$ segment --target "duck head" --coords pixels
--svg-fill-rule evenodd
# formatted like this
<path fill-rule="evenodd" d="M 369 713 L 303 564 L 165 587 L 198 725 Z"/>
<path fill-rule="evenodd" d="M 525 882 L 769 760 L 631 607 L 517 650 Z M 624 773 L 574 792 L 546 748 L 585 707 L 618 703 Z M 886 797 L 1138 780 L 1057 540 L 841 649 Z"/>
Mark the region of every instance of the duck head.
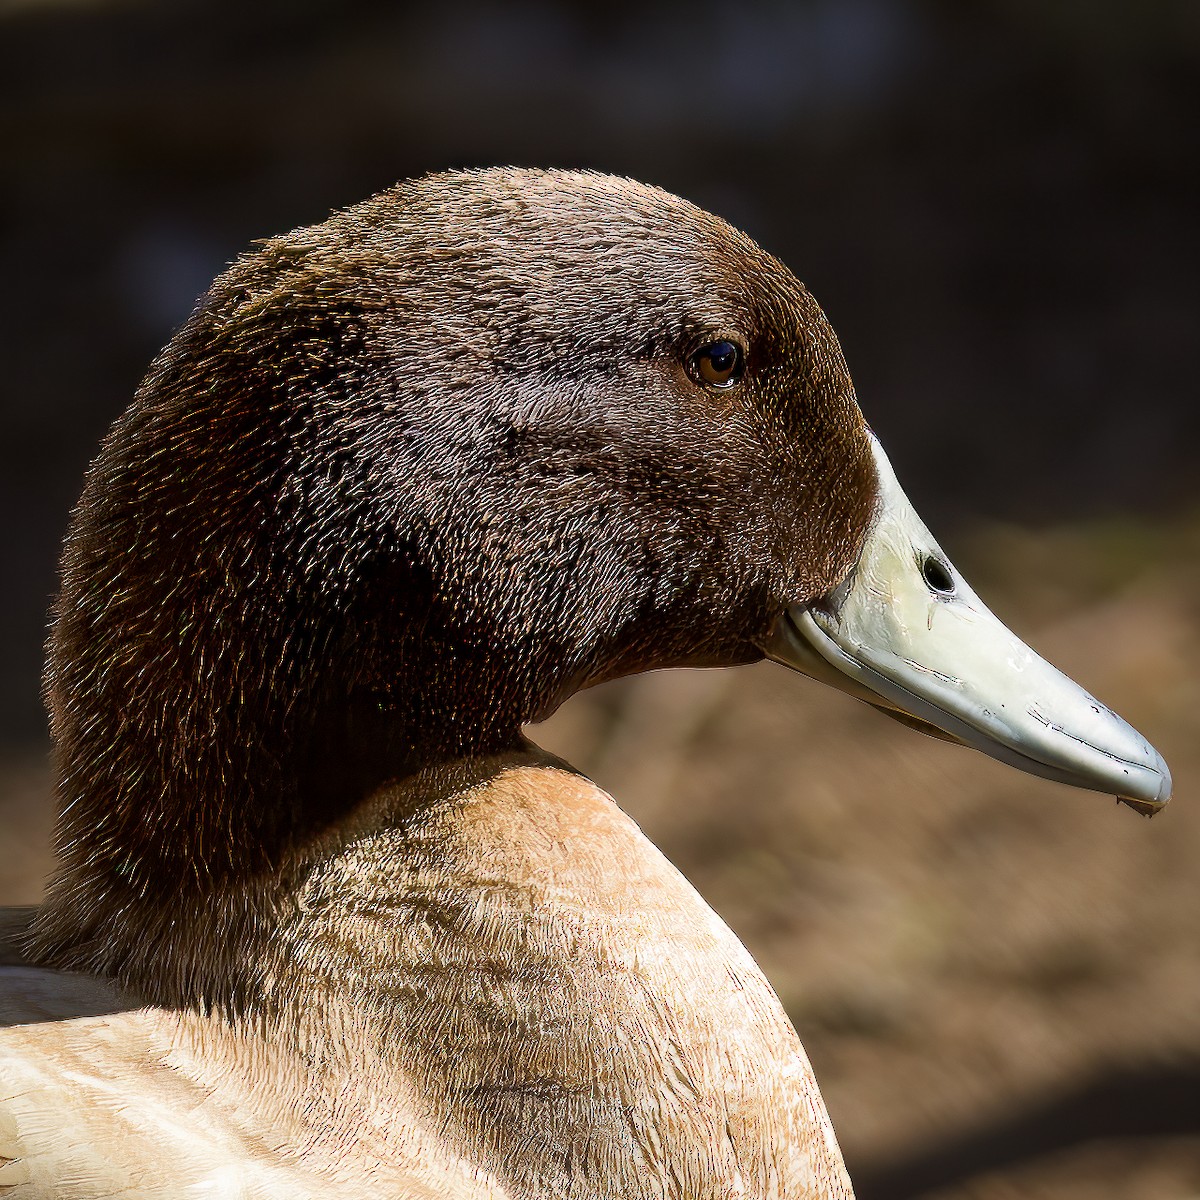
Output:
<path fill-rule="evenodd" d="M 172 863 L 171 886 L 275 858 L 282 844 L 316 830 L 380 782 L 450 757 L 504 750 L 578 688 L 649 667 L 739 664 L 768 656 L 842 687 L 894 714 L 1045 775 L 1159 806 L 1170 792 L 1164 764 L 1133 731 L 1021 646 L 982 607 L 912 512 L 861 415 L 835 333 L 812 297 L 784 266 L 727 224 L 670 195 L 629 181 L 587 173 L 499 170 L 431 176 L 399 186 L 314 226 L 265 242 L 222 274 L 160 356 L 92 467 L 66 543 L 47 679 L 64 810 L 59 833 L 65 879 L 90 875 L 140 895 Z"/>

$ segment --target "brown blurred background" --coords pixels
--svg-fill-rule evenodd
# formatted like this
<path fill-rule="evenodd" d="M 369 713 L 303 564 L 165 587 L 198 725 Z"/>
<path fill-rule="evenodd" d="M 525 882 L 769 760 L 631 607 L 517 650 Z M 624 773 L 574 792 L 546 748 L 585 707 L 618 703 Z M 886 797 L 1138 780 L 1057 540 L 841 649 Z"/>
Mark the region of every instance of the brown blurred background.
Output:
<path fill-rule="evenodd" d="M 1197 330 L 1200 326 L 1200 4 L 1111 0 L 797 0 L 791 3 L 442 3 L 421 8 L 350 0 L 0 1 L 0 903 L 35 901 L 48 863 L 49 781 L 37 677 L 58 543 L 87 461 L 149 361 L 209 281 L 250 239 L 313 221 L 404 176 L 446 166 L 510 163 L 593 167 L 632 175 L 681 193 L 744 227 L 807 281 L 840 332 L 863 404 L 919 509 L 1003 619 L 1150 735 L 1175 768 L 1178 801 L 1152 825 L 1101 799 L 1035 780 L 909 732 L 777 668 L 647 676 L 579 697 L 533 736 L 589 772 L 633 813 L 741 935 L 774 981 L 812 1056 L 863 1200 L 939 1197 L 1177 1200 L 1200 1196 L 1200 758 L 1200 500 L 1195 477 Z"/>

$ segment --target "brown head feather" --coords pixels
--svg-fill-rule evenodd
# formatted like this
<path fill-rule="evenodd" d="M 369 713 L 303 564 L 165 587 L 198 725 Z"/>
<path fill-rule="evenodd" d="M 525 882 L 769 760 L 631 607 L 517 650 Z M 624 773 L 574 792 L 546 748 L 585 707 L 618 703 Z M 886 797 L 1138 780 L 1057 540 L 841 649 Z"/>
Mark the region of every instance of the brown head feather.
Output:
<path fill-rule="evenodd" d="M 223 273 L 158 359 L 92 466 L 66 541 L 46 681 L 60 779 L 59 870 L 40 924 L 42 953 L 58 962 L 119 974 L 148 911 L 175 910 L 245 875 L 270 871 L 383 782 L 452 758 L 516 747 L 522 725 L 543 718 L 577 688 L 633 671 L 680 664 L 729 664 L 761 657 L 756 643 L 787 604 L 826 593 L 850 569 L 873 506 L 875 485 L 864 426 L 835 334 L 811 296 L 782 265 L 725 223 L 657 189 L 596 174 L 501 170 L 436 176 L 400 185 L 317 225 L 266 241 Z M 685 368 L 699 346 L 725 338 L 746 346 L 745 378 L 729 391 L 704 389 Z"/>

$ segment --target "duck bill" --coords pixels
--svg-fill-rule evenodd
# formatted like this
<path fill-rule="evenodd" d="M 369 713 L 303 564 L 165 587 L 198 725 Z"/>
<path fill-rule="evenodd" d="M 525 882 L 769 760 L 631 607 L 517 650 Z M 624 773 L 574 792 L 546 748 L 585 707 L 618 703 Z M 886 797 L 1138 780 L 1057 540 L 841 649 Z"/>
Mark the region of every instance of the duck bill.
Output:
<path fill-rule="evenodd" d="M 877 439 L 870 437 L 880 485 L 877 511 L 856 566 L 841 586 L 820 602 L 787 609 L 762 649 L 774 660 L 844 690 L 918 730 L 969 746 L 1030 773 L 1074 786 L 1113 794 L 1142 813 L 1153 816 L 1171 796 L 1171 775 L 1162 757 L 1137 731 L 1025 645 L 988 610 L 946 557 L 908 501 Z"/>

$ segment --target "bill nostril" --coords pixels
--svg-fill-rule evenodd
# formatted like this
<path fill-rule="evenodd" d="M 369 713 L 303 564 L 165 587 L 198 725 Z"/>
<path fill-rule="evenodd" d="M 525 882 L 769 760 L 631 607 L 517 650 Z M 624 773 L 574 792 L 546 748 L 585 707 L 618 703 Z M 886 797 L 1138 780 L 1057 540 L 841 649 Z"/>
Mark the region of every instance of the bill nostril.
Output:
<path fill-rule="evenodd" d="M 953 594 L 955 590 L 955 583 L 949 565 L 933 555 L 927 555 L 922 562 L 921 569 L 923 578 L 930 590 L 940 595 L 947 596 Z"/>

